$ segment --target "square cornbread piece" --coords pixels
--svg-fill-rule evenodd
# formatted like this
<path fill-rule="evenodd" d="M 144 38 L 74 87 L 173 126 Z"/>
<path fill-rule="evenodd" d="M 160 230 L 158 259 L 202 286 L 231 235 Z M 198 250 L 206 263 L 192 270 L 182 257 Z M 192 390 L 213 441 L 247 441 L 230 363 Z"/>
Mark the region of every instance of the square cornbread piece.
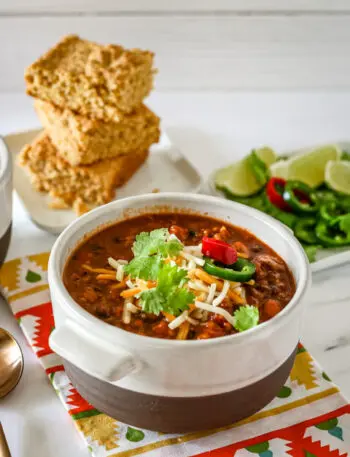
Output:
<path fill-rule="evenodd" d="M 127 182 L 148 157 L 148 151 L 137 151 L 130 155 L 123 155 L 113 159 L 108 159 L 89 166 L 81 166 L 73 167 L 59 156 L 46 131 L 38 135 L 31 145 L 25 145 L 19 156 L 19 164 L 28 170 L 32 184 L 37 191 L 49 193 L 55 200 L 59 200 L 69 207 L 74 207 L 77 202 L 92 206 L 97 206 L 111 201 L 114 197 L 116 188 L 121 186 Z"/>
<path fill-rule="evenodd" d="M 136 49 L 127 50 L 117 45 L 102 45 L 82 39 L 75 35 L 70 35 L 65 37 L 45 54 L 26 69 L 25 76 L 26 85 L 28 94 L 54 104 L 62 108 L 68 108 L 85 116 L 101 119 L 105 121 L 118 120 L 122 113 L 129 113 L 134 110 L 151 91 L 153 84 L 153 52 Z"/>
<path fill-rule="evenodd" d="M 87 118 L 68 109 L 61 109 L 50 103 L 37 99 L 34 104 L 40 120 L 48 133 L 52 142 L 56 147 L 61 157 L 74 166 L 82 164 L 91 164 L 97 161 L 115 157 L 124 154 L 132 154 L 136 151 L 148 150 L 151 145 L 159 141 L 160 131 L 159 127 L 160 119 L 144 105 L 140 105 L 137 109 L 121 118 L 119 122 L 104 122 L 100 120 Z"/>

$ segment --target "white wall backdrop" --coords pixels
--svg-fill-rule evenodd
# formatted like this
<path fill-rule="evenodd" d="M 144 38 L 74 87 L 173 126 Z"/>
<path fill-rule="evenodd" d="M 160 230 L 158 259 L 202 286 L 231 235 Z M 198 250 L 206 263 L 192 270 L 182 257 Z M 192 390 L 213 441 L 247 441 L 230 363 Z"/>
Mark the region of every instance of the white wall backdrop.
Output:
<path fill-rule="evenodd" d="M 63 35 L 69 33 L 77 33 L 89 39 L 152 49 L 156 54 L 156 62 L 160 71 L 157 80 L 157 90 L 212 90 L 245 89 L 249 90 L 314 89 L 350 89 L 350 0 L 179 0 L 175 1 L 155 0 L 0 0 L 0 92 L 24 91 L 23 69 Z"/>

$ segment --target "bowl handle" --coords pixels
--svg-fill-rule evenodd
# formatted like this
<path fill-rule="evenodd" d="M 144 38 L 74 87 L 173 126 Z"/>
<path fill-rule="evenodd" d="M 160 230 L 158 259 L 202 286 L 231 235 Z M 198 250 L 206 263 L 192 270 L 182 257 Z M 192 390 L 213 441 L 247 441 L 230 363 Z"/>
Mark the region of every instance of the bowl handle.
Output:
<path fill-rule="evenodd" d="M 50 336 L 49 343 L 51 349 L 63 358 L 85 372 L 97 378 L 110 383 L 114 383 L 139 369 L 139 361 L 132 355 L 123 349 L 101 340 L 97 336 L 78 326 L 74 321 L 68 319 L 58 328 L 54 329 Z"/>

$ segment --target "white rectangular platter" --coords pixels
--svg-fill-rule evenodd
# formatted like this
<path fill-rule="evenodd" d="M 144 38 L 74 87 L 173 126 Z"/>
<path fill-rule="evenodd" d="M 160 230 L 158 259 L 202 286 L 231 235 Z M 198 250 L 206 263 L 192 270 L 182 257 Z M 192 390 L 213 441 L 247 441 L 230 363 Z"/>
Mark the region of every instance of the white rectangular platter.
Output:
<path fill-rule="evenodd" d="M 167 135 L 163 132 L 159 143 L 151 148 L 149 159 L 131 179 L 126 185 L 116 191 L 116 199 L 152 192 L 156 189 L 161 192 L 173 192 L 177 191 L 186 192 L 198 192 L 201 187 L 201 177 L 197 171 L 171 142 Z M 24 169 L 17 165 L 17 155 L 24 145 L 31 142 L 42 129 L 37 129 L 4 136 L 4 140 L 12 157 L 13 163 L 13 182 L 14 188 L 33 222 L 41 228 L 57 235 L 78 216 L 71 210 L 55 210 L 48 207 L 49 198 L 47 195 L 38 193 L 32 188 L 29 177 Z"/>
<path fill-rule="evenodd" d="M 350 246 L 346 247 L 329 249 L 320 249 L 317 254 L 316 261 L 311 264 L 311 268 L 313 273 L 326 270 L 332 267 L 338 266 L 348 262 L 350 263 Z M 215 172 L 211 174 L 208 180 L 207 190 L 210 194 L 223 197 L 225 198 L 223 193 L 222 193 L 215 188 L 214 179 Z M 283 152 L 279 155 L 288 156 L 300 154 L 314 149 L 323 145 L 315 145 L 313 146 L 291 151 Z M 350 142 L 341 141 L 336 143 L 340 148 L 342 150 L 350 152 Z"/>

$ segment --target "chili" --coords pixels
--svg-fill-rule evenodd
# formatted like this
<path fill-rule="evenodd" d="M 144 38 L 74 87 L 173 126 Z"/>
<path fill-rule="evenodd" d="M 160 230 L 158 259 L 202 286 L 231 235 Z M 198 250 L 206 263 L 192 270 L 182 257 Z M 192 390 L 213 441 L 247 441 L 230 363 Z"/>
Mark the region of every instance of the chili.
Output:
<path fill-rule="evenodd" d="M 205 235 L 202 240 L 202 254 L 214 260 L 226 265 L 231 265 L 236 262 L 237 258 L 237 253 L 235 249 L 229 244 L 223 241 L 214 238 L 210 238 Z"/>
<path fill-rule="evenodd" d="M 299 213 L 304 214 L 312 214 L 318 211 L 319 207 L 319 202 L 315 192 L 306 184 L 302 182 L 293 180 L 291 181 L 287 181 L 283 194 L 283 198 L 290 206 L 294 210 Z"/>
<path fill-rule="evenodd" d="M 284 200 L 283 195 L 287 181 L 281 178 L 273 177 L 268 182 L 266 187 L 266 191 L 269 201 L 278 208 L 282 210 L 287 212 L 291 211 L 290 205 Z"/>
<path fill-rule="evenodd" d="M 228 267 L 224 267 L 216 265 L 212 259 L 205 258 L 205 264 L 203 268 L 206 272 L 214 276 L 230 281 L 241 282 L 245 282 L 250 280 L 253 276 L 256 270 L 255 264 L 243 258 L 239 258 L 234 264 Z"/>
<path fill-rule="evenodd" d="M 320 215 L 323 220 L 328 223 L 328 225 L 332 226 L 336 224 L 340 221 L 342 217 L 347 216 L 348 212 L 343 206 L 340 202 L 334 201 L 332 201 L 321 205 L 320 210 Z"/>

